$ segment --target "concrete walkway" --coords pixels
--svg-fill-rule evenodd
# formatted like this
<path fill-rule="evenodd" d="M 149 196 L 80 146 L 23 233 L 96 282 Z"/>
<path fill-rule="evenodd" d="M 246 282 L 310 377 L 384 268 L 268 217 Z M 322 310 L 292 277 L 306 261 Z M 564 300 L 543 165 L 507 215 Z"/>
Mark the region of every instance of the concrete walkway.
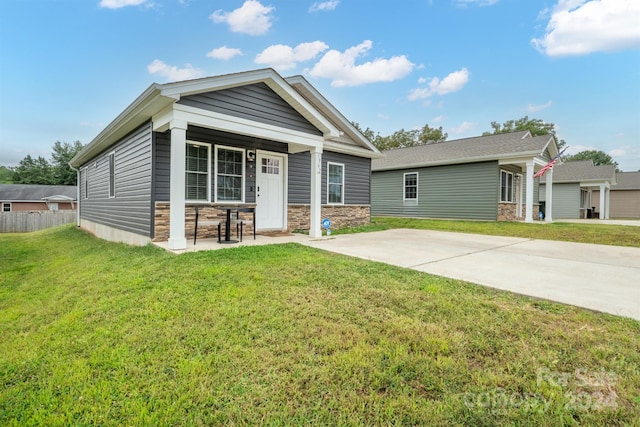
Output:
<path fill-rule="evenodd" d="M 339 235 L 329 239 L 298 241 L 305 245 L 338 253 L 386 263 L 527 295 L 551 300 L 640 320 L 640 248 L 635 248 L 493 236 L 422 230 L 396 229 L 378 232 Z"/>

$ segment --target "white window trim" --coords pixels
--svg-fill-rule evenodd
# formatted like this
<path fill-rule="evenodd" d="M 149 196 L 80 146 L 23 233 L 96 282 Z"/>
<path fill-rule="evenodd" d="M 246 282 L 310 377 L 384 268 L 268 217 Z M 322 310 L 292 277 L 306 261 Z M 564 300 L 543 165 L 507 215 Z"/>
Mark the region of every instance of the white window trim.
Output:
<path fill-rule="evenodd" d="M 419 172 L 407 172 L 403 174 L 403 202 L 411 202 L 413 203 L 418 201 L 419 195 L 418 188 L 419 190 Z M 406 198 L 406 176 L 408 175 L 416 175 L 416 197 L 414 198 Z"/>
<path fill-rule="evenodd" d="M 12 203 L 10 202 L 2 202 L 2 212 L 12 212 Z M 9 206 L 9 210 L 7 211 L 4 209 L 7 204 Z"/>
<path fill-rule="evenodd" d="M 107 156 L 108 162 L 108 170 L 109 192 L 109 199 L 114 198 L 116 197 L 115 186 L 116 177 L 115 158 L 115 151 L 111 151 Z M 110 159 L 113 159 L 113 187 L 111 184 L 111 170 L 112 160 Z"/>
<path fill-rule="evenodd" d="M 344 163 L 331 162 L 327 162 L 326 175 L 326 200 L 327 204 L 332 205 L 345 205 L 345 179 L 346 169 Z M 341 194 L 341 202 L 330 202 L 329 199 L 330 193 L 329 189 L 330 183 L 329 179 L 330 173 L 330 165 L 333 165 L 342 167 L 342 171 Z"/>
<path fill-rule="evenodd" d="M 232 204 L 245 203 L 246 170 L 246 149 L 235 147 L 220 145 L 215 145 L 214 162 L 214 197 L 215 203 L 226 204 Z M 238 151 L 242 153 L 242 177 L 241 200 L 218 200 L 218 191 L 217 193 L 218 185 L 218 150 L 220 149 Z"/>
<path fill-rule="evenodd" d="M 500 171 L 499 192 L 500 203 L 515 203 L 514 197 L 515 179 L 515 173 L 510 171 L 501 169 Z M 502 197 L 502 173 L 504 173 L 508 175 L 511 175 L 511 185 L 510 198 L 513 200 L 503 200 Z"/>
<path fill-rule="evenodd" d="M 202 146 L 207 148 L 207 176 L 206 180 L 207 186 L 206 192 L 207 198 L 206 200 L 194 200 L 186 199 L 186 174 L 190 172 L 185 168 L 185 202 L 196 204 L 201 203 L 210 203 L 211 199 L 211 144 L 204 143 L 193 141 L 187 140 L 185 147 L 185 160 L 186 158 L 186 145 Z"/>

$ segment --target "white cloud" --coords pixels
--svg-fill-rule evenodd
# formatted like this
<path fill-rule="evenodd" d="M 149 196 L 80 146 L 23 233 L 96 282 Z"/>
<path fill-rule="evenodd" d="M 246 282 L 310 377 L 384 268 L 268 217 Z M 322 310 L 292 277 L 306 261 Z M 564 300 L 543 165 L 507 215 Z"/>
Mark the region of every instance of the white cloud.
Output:
<path fill-rule="evenodd" d="M 219 10 L 215 11 L 210 17 L 215 23 L 227 23 L 231 31 L 253 35 L 262 35 L 266 33 L 272 25 L 273 17 L 272 12 L 275 8 L 271 6 L 265 6 L 256 0 L 247 0 L 241 7 L 230 12 Z"/>
<path fill-rule="evenodd" d="M 384 120 L 388 120 L 390 118 L 389 116 L 382 113 L 378 113 L 376 116 L 376 117 Z"/>
<path fill-rule="evenodd" d="M 447 117 L 442 115 L 438 115 L 440 116 L 435 117 L 430 121 L 433 123 L 439 123 L 445 121 Z"/>
<path fill-rule="evenodd" d="M 141 5 L 147 2 L 149 0 L 101 0 L 99 4 L 100 8 L 117 9 L 129 6 L 134 6 Z"/>
<path fill-rule="evenodd" d="M 458 127 L 455 127 L 451 128 L 451 132 L 455 134 L 461 134 L 466 133 L 472 130 L 476 127 L 476 123 L 464 121 L 465 122 L 461 123 Z"/>
<path fill-rule="evenodd" d="M 256 56 L 254 62 L 258 64 L 264 64 L 279 70 L 286 70 L 294 68 L 298 62 L 308 61 L 314 58 L 320 53 L 326 50 L 329 46 L 319 40 L 314 42 L 302 43 L 293 48 L 289 46 L 280 44 L 269 46 Z"/>
<path fill-rule="evenodd" d="M 526 109 L 528 113 L 532 113 L 540 111 L 548 108 L 552 106 L 552 101 L 548 101 L 547 103 L 535 105 L 536 104 L 528 104 Z"/>
<path fill-rule="evenodd" d="M 581 55 L 600 51 L 605 52 L 636 48 L 640 47 L 640 1 L 634 0 L 560 0 L 550 12 L 550 18 L 543 37 L 531 39 L 532 45 L 541 52 L 549 56 Z"/>
<path fill-rule="evenodd" d="M 236 56 L 243 55 L 242 50 L 235 48 L 228 48 L 226 45 L 221 47 L 213 49 L 206 54 L 207 57 L 224 60 L 228 60 Z"/>
<path fill-rule="evenodd" d="M 395 56 L 388 59 L 377 58 L 372 61 L 358 65 L 354 64 L 357 58 L 367 53 L 372 48 L 372 41 L 367 40 L 342 52 L 331 50 L 324 54 L 320 61 L 308 72 L 312 77 L 327 78 L 332 80 L 331 85 L 335 87 L 354 86 L 378 82 L 388 82 L 397 80 L 404 77 L 413 70 L 414 64 L 409 61 L 405 55 Z"/>
<path fill-rule="evenodd" d="M 442 79 L 435 77 L 430 80 L 427 87 L 413 89 L 410 93 L 408 97 L 409 100 L 415 100 L 428 98 L 435 94 L 442 95 L 458 91 L 469 81 L 470 74 L 466 67 L 451 73 Z M 426 80 L 420 79 L 421 80 L 426 83 Z"/>
<path fill-rule="evenodd" d="M 490 6 L 499 2 L 501 0 L 455 0 L 455 6 L 465 8 L 471 5 L 484 6 Z"/>
<path fill-rule="evenodd" d="M 317 2 L 313 3 L 309 9 L 309 12 L 330 11 L 335 10 L 336 8 L 340 2 L 339 0 L 329 0 L 331 1 Z"/>
<path fill-rule="evenodd" d="M 150 75 L 158 75 L 165 78 L 168 81 L 178 81 L 192 79 L 200 77 L 204 75 L 203 71 L 194 67 L 187 63 L 184 68 L 178 68 L 175 66 L 169 66 L 162 61 L 156 59 L 146 67 Z"/>

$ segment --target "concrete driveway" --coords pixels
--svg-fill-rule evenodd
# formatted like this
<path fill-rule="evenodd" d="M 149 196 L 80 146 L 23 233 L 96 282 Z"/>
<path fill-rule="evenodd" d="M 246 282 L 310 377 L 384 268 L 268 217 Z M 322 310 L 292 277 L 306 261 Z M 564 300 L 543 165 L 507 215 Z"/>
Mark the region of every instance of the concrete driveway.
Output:
<path fill-rule="evenodd" d="M 423 230 L 394 229 L 378 232 L 341 235 L 328 239 L 305 241 L 306 245 L 338 253 L 381 262 L 536 297 L 547 299 L 640 320 L 640 248 L 635 248 L 480 235 Z"/>

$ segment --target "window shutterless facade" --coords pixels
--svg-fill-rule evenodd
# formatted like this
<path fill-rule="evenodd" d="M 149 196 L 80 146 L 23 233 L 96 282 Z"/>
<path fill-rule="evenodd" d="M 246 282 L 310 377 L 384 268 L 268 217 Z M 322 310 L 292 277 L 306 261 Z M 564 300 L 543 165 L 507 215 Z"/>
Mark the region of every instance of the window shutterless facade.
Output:
<path fill-rule="evenodd" d="M 411 173 L 404 173 L 403 178 L 404 187 L 403 196 L 403 200 L 406 202 L 417 202 L 418 198 L 418 172 L 413 172 Z"/>
<path fill-rule="evenodd" d="M 328 162 L 327 165 L 327 204 L 344 204 L 344 164 Z"/>
<path fill-rule="evenodd" d="M 233 202 L 244 203 L 245 169 L 245 150 L 231 147 L 216 146 L 215 155 L 215 160 L 216 170 L 215 174 L 216 182 L 215 186 L 216 190 L 215 202 Z"/>
<path fill-rule="evenodd" d="M 187 201 L 196 202 L 208 202 L 210 199 L 210 145 L 188 142 L 186 145 L 185 168 L 185 197 Z"/>
<path fill-rule="evenodd" d="M 500 171 L 500 202 L 514 202 L 514 175 L 512 172 L 504 171 Z"/>

